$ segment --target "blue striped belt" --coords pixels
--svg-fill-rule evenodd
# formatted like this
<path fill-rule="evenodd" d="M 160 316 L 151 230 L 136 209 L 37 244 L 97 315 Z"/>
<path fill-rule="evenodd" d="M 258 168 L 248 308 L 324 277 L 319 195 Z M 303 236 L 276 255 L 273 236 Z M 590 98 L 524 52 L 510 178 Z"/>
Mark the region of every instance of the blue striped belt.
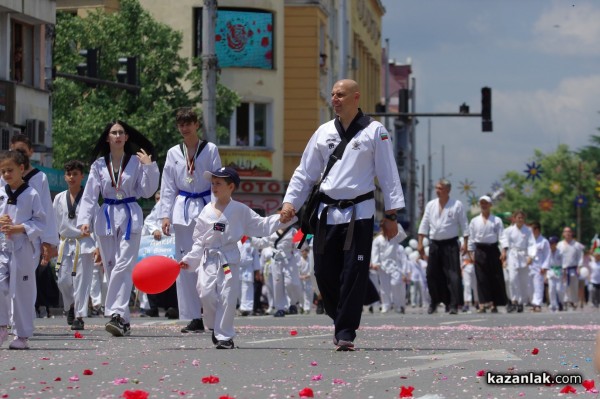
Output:
<path fill-rule="evenodd" d="M 136 197 L 129 197 L 122 199 L 115 199 L 105 198 L 104 203 L 108 205 L 116 205 L 125 204 L 128 212 L 128 221 L 126 229 L 125 240 L 129 240 L 131 231 L 131 211 L 129 203 L 136 202 Z M 111 230 L 111 224 L 109 215 L 108 211 L 108 207 L 104 208 L 104 213 L 106 218 L 107 224 L 107 229 L 109 233 Z"/>
<path fill-rule="evenodd" d="M 212 193 L 210 189 L 200 193 L 196 193 L 188 192 L 181 190 L 179 191 L 179 195 L 181 195 L 185 197 L 184 208 L 184 218 L 187 223 L 188 220 L 188 203 L 190 199 L 201 198 L 205 206 L 207 203 L 204 197 L 208 196 Z"/>

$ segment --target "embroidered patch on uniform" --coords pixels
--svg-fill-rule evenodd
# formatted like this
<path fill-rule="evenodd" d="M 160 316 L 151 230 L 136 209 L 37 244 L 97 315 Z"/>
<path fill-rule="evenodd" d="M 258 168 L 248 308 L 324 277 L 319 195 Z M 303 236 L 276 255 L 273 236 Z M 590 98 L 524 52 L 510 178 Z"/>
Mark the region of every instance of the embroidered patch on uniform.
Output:
<path fill-rule="evenodd" d="M 353 142 L 352 140 L 352 149 L 355 150 L 359 150 L 360 148 L 360 143 L 358 141 L 354 140 Z"/>
<path fill-rule="evenodd" d="M 358 255 L 358 261 L 363 261 L 364 260 L 364 256 L 362 255 Z"/>
<path fill-rule="evenodd" d="M 224 274 L 228 274 L 232 272 L 231 271 L 230 268 L 228 264 L 224 265 L 223 268 Z"/>
<path fill-rule="evenodd" d="M 214 231 L 225 232 L 226 225 L 223 223 L 214 223 L 213 229 Z"/>
<path fill-rule="evenodd" d="M 4 199 L 4 196 L 0 196 L 0 201 L 1 203 Z"/>
<path fill-rule="evenodd" d="M 389 138 L 387 133 L 385 132 L 381 132 L 380 135 L 381 140 L 388 140 L 388 138 Z"/>
<path fill-rule="evenodd" d="M 332 149 L 336 146 L 335 145 L 334 143 L 329 143 L 328 147 L 330 148 L 328 149 Z"/>
<path fill-rule="evenodd" d="M 28 275 L 24 275 L 26 276 L 23 276 L 23 281 L 28 281 Z"/>

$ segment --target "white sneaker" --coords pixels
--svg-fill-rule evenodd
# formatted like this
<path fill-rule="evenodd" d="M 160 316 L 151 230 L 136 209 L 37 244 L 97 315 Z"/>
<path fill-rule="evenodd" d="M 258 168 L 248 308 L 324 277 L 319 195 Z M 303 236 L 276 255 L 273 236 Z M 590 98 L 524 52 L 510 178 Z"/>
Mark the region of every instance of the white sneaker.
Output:
<path fill-rule="evenodd" d="M 28 340 L 29 339 L 25 338 L 17 337 L 10 343 L 9 348 L 10 349 L 20 350 L 29 349 Z"/>
<path fill-rule="evenodd" d="M 9 333 L 6 327 L 0 327 L 0 347 L 8 337 L 9 335 Z"/>

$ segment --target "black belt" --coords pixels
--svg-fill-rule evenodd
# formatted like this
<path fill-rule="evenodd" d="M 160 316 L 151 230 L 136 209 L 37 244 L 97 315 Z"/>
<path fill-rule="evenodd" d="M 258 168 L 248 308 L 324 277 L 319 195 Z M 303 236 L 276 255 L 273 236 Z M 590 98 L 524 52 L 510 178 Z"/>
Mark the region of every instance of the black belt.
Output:
<path fill-rule="evenodd" d="M 491 248 L 498 247 L 498 242 L 494 242 L 496 243 L 475 243 L 475 246 L 478 247 L 487 248 Z"/>
<path fill-rule="evenodd" d="M 445 245 L 454 243 L 458 242 L 458 237 L 452 237 L 452 238 L 441 240 L 437 240 L 431 239 L 431 243 L 432 242 L 438 245 Z"/>
<path fill-rule="evenodd" d="M 353 233 L 356 216 L 356 210 L 355 205 L 370 199 L 374 199 L 374 192 L 372 191 L 361 195 L 353 199 L 348 199 L 340 200 L 334 199 L 323 193 L 321 193 L 320 201 L 326 205 L 320 213 L 320 219 L 317 228 L 317 235 L 321 230 L 324 234 L 326 230 L 328 210 L 331 207 L 342 209 L 346 209 L 352 206 L 352 214 L 346 236 L 343 250 L 346 251 L 350 250 L 352 242 Z M 325 239 L 319 239 L 317 243 L 317 254 L 323 254 L 325 250 Z"/>

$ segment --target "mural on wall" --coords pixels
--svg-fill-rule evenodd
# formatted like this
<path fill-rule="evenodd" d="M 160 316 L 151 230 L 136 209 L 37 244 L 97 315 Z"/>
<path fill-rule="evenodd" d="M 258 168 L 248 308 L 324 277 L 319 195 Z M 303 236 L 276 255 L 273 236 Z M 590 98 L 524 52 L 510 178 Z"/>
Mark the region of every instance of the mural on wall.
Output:
<path fill-rule="evenodd" d="M 218 9 L 215 33 L 215 47 L 219 62 L 219 67 L 223 68 L 230 67 L 245 67 L 267 69 L 273 69 L 273 14 L 269 12 L 234 10 Z"/>

